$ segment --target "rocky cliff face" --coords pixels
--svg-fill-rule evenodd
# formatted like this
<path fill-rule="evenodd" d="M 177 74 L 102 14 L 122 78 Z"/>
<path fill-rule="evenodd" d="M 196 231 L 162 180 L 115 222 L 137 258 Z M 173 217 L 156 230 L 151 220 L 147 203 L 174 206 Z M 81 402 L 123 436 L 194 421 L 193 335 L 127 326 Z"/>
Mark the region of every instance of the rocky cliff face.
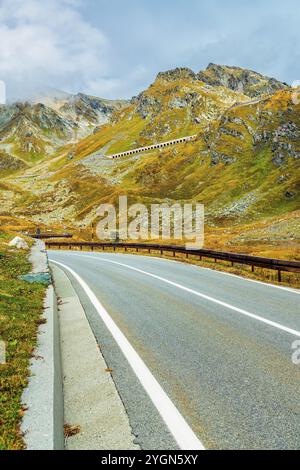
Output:
<path fill-rule="evenodd" d="M 2 175 L 6 172 L 8 172 L 12 170 L 18 170 L 27 168 L 27 166 L 23 160 L 15 158 L 10 155 L 5 151 L 0 151 L 0 171 Z"/>
<path fill-rule="evenodd" d="M 226 111 L 218 122 L 213 125 L 205 137 L 207 148 L 212 154 L 212 164 L 224 163 L 229 165 L 241 158 L 243 154 L 248 153 L 254 154 L 263 150 L 269 154 L 270 171 L 274 166 L 283 171 L 291 163 L 300 163 L 300 125 L 299 106 L 293 104 L 291 90 L 282 90 L 268 98 L 252 104 L 241 104 Z"/>
<path fill-rule="evenodd" d="M 192 134 L 206 127 L 208 123 L 222 115 L 225 110 L 239 102 L 244 102 L 250 99 L 245 94 L 222 87 L 213 87 L 206 84 L 199 80 L 198 75 L 188 68 L 176 68 L 176 69 L 164 72 L 158 74 L 155 81 L 148 89 L 141 93 L 131 101 L 131 107 L 128 111 L 128 117 L 131 119 L 137 116 L 141 118 L 145 121 L 144 127 L 140 136 L 146 139 L 154 139 L 161 140 L 167 138 L 180 137 L 185 127 L 184 135 Z"/>
<path fill-rule="evenodd" d="M 181 67 L 180 69 L 179 67 L 172 70 L 169 70 L 164 72 L 160 72 L 157 76 L 156 81 L 174 82 L 183 80 L 192 81 L 190 80 L 195 81 L 198 79 L 197 74 L 190 69 L 185 67 Z"/>
<path fill-rule="evenodd" d="M 133 111 L 132 115 L 136 114 L 150 123 L 145 124 L 142 136 L 152 138 L 158 136 L 162 137 L 179 133 L 184 124 L 193 132 L 199 130 L 213 120 L 218 118 L 229 108 L 243 102 L 258 100 L 273 94 L 279 90 L 289 89 L 288 85 L 272 78 L 266 77 L 258 73 L 236 67 L 232 67 L 210 64 L 205 71 L 196 73 L 188 68 L 178 68 L 164 72 L 158 74 L 155 81 L 148 89 L 132 99 Z"/>
<path fill-rule="evenodd" d="M 197 81 L 201 81 L 212 87 L 224 87 L 252 98 L 258 98 L 275 93 L 276 91 L 290 88 L 287 84 L 279 81 L 273 78 L 268 77 L 253 71 L 233 66 L 226 66 L 210 63 L 206 69 L 197 73 L 188 68 L 178 68 L 164 72 L 159 73 L 157 77 L 157 81 L 172 82 L 176 82 L 184 80 L 196 82 Z"/>
<path fill-rule="evenodd" d="M 200 71 L 197 75 L 198 79 L 212 86 L 222 86 L 241 93 L 253 98 L 258 98 L 263 96 L 272 94 L 279 90 L 288 88 L 288 85 L 273 78 L 267 77 L 256 72 L 236 67 L 224 66 L 210 63 L 205 71 Z"/>

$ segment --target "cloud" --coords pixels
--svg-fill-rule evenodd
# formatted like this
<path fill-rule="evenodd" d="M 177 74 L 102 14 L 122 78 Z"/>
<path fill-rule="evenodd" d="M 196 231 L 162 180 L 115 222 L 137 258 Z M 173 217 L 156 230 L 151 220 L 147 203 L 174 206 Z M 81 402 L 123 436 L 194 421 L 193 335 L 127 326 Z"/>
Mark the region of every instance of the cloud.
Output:
<path fill-rule="evenodd" d="M 247 2 L 230 0 L 118 0 L 0 0 L 0 78 L 6 82 L 8 96 L 20 96 L 50 87 L 72 92 L 85 92 L 109 98 L 129 98 L 148 86 L 153 80 L 158 72 L 179 66 L 186 66 L 198 71 L 211 62 L 249 68 L 288 82 L 300 79 L 299 63 L 300 59 L 299 43 L 300 39 L 298 0 L 254 0 Z"/>
<path fill-rule="evenodd" d="M 108 57 L 110 49 L 110 42 L 100 29 L 93 26 L 83 18 L 79 11 L 81 3 L 75 0 L 3 0 L 0 6 L 0 62 L 1 78 L 6 82 L 8 95 L 22 96 L 47 87 L 71 89 L 80 89 L 85 86 L 87 81 L 109 73 Z"/>
<path fill-rule="evenodd" d="M 147 80 L 149 74 L 147 68 L 141 65 L 139 65 L 132 70 L 128 72 L 121 77 L 116 77 L 112 76 L 102 77 L 95 79 L 91 79 L 87 80 L 86 85 L 86 91 L 92 95 L 100 95 L 105 97 L 118 98 L 122 99 L 132 97 L 137 91 L 139 85 Z"/>
<path fill-rule="evenodd" d="M 136 93 L 150 84 L 158 72 L 179 66 L 186 66 L 198 71 L 204 68 L 211 62 L 246 67 L 288 82 L 300 78 L 299 64 L 300 52 L 298 46 L 300 39 L 299 19 L 299 0 L 253 0 L 249 3 L 238 0 L 152 0 L 87 0 L 85 13 L 93 25 L 101 24 L 104 32 L 111 41 L 111 52 L 110 61 L 115 78 L 115 88 L 119 90 L 118 96 L 123 96 Z M 144 76 L 129 84 L 128 78 L 135 67 L 142 67 L 147 71 Z"/>

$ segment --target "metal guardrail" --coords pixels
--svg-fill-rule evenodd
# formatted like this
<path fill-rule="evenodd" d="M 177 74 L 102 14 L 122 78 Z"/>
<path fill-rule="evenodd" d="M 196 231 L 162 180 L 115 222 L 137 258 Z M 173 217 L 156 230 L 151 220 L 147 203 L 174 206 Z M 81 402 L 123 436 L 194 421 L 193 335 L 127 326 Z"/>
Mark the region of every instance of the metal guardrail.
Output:
<path fill-rule="evenodd" d="M 41 233 L 39 234 L 34 234 L 28 235 L 31 237 L 35 239 L 48 239 L 59 238 L 63 238 L 68 239 L 73 238 L 73 234 L 65 233 L 67 234 L 61 234 L 45 233 Z"/>
<path fill-rule="evenodd" d="M 82 250 L 85 248 L 89 248 L 93 251 L 100 248 L 103 250 L 106 248 L 113 248 L 115 252 L 117 248 L 126 250 L 129 249 L 134 249 L 138 252 L 140 250 L 147 250 L 149 254 L 151 251 L 160 251 L 160 253 L 169 252 L 175 257 L 177 253 L 185 254 L 187 259 L 191 255 L 200 257 L 200 261 L 204 258 L 214 259 L 215 263 L 219 260 L 231 262 L 232 266 L 235 264 L 240 264 L 252 266 L 252 272 L 254 272 L 256 266 L 257 267 L 269 269 L 278 271 L 278 281 L 282 282 L 282 271 L 300 273 L 300 262 L 259 257 L 243 254 L 239 254 L 227 252 L 221 252 L 210 250 L 191 250 L 187 249 L 183 246 L 153 244 L 131 243 L 87 242 L 70 242 L 50 241 L 46 243 L 46 247 L 50 249 L 53 248 L 68 248 L 70 251 L 73 247 Z"/>

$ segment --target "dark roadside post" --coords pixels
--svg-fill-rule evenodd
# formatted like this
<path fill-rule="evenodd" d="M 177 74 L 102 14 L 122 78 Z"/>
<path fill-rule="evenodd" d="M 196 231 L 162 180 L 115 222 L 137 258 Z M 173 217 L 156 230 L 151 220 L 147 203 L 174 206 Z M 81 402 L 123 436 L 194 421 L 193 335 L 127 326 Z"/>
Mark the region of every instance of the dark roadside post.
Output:
<path fill-rule="evenodd" d="M 92 222 L 91 229 L 92 233 L 91 231 L 91 239 L 93 243 L 94 240 L 94 226 L 95 228 L 94 222 Z"/>

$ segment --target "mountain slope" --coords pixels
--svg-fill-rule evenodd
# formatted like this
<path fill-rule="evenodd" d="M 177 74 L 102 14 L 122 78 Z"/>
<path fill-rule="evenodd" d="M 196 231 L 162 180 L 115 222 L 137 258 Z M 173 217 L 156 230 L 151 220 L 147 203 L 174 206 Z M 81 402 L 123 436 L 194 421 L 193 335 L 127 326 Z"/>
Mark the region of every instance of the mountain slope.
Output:
<path fill-rule="evenodd" d="M 221 87 L 215 88 L 207 86 L 195 78 L 195 74 L 188 69 L 184 68 L 158 74 L 156 80 L 149 88 L 132 99 L 129 105 L 115 114 L 112 125 L 105 126 L 97 133 L 82 141 L 78 146 L 76 154 L 81 156 L 86 156 L 105 147 L 105 154 L 115 153 L 154 143 L 197 133 L 205 128 L 212 121 L 218 118 L 227 109 L 237 103 L 249 100 L 246 96 Z"/>
<path fill-rule="evenodd" d="M 51 225 L 61 221 L 74 226 L 88 226 L 95 217 L 97 208 L 101 202 L 117 202 L 120 194 L 128 194 L 130 202 L 143 202 L 148 205 L 153 202 L 191 201 L 204 203 L 206 208 L 208 245 L 221 248 L 233 246 L 238 249 L 261 253 L 263 246 L 290 248 L 293 257 L 300 238 L 299 222 L 300 196 L 300 104 L 294 103 L 291 89 L 284 84 L 262 76 L 254 83 L 248 78 L 244 78 L 243 93 L 232 89 L 236 85 L 228 82 L 228 66 L 222 75 L 223 66 L 218 66 L 219 82 L 209 84 L 189 69 L 182 68 L 160 73 L 152 85 L 124 107 L 115 111 L 110 121 L 74 145 L 70 143 L 61 147 L 52 158 L 34 166 L 34 176 L 31 169 L 22 171 L 22 175 L 6 178 L 7 184 L 22 186 L 22 192 L 9 207 L 6 202 L 6 214 L 23 215 L 33 220 Z M 198 134 L 194 141 L 165 149 L 112 161 L 104 157 L 112 153 L 191 134 Z M 237 70 L 244 77 L 252 77 L 253 72 Z"/>

